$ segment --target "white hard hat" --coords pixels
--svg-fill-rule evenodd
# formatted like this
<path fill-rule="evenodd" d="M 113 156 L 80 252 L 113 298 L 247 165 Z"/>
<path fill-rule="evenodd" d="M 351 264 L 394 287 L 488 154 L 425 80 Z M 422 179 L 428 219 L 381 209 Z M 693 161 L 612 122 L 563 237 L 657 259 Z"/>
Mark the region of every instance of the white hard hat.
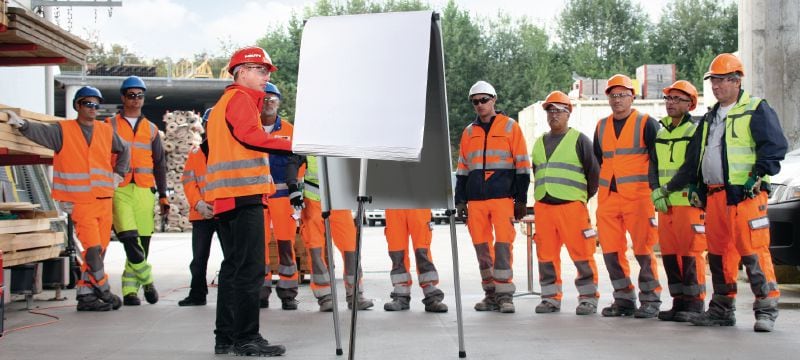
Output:
<path fill-rule="evenodd" d="M 470 89 L 468 98 L 470 98 L 476 94 L 487 94 L 493 97 L 497 97 L 496 91 L 492 85 L 485 81 L 480 80 L 476 82 Z"/>

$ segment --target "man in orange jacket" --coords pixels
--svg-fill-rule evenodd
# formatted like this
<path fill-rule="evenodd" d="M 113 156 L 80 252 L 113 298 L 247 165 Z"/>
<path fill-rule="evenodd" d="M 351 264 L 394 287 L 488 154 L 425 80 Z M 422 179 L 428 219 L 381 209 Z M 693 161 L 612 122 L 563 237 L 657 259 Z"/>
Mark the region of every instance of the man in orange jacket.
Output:
<path fill-rule="evenodd" d="M 214 218 L 213 203 L 207 201 L 206 192 L 206 181 L 208 146 L 205 133 L 202 134 L 203 140 L 201 144 L 191 149 L 184 167 L 182 182 L 185 195 L 190 206 L 189 219 L 192 224 L 192 252 L 193 256 L 190 266 L 191 278 L 189 295 L 184 299 L 178 302 L 178 306 L 200 306 L 206 304 L 206 296 L 208 292 L 206 277 L 208 259 L 210 255 L 210 249 L 213 236 L 217 229 L 217 222 Z M 203 127 L 205 128 L 211 109 L 207 109 L 203 116 Z"/>
<path fill-rule="evenodd" d="M 409 270 L 410 266 L 408 248 L 409 236 L 411 237 L 417 269 L 419 285 L 422 289 L 424 297 L 422 301 L 426 312 L 444 313 L 448 311 L 447 305 L 443 303 L 444 293 L 436 286 L 439 282 L 438 273 L 432 259 L 430 250 L 432 235 L 431 209 L 387 209 L 385 233 L 388 245 L 389 256 L 392 262 L 391 280 L 394 287 L 391 295 L 392 301 L 384 304 L 384 311 L 395 311 L 408 310 L 410 306 L 410 288 L 412 280 Z"/>
<path fill-rule="evenodd" d="M 657 241 L 657 231 L 653 205 L 650 201 L 650 190 L 658 187 L 658 183 L 648 183 L 649 160 L 655 150 L 655 141 L 659 124 L 647 115 L 632 108 L 635 92 L 631 79 L 624 75 L 618 74 L 611 77 L 605 90 L 612 113 L 598 122 L 594 136 L 594 152 L 600 166 L 597 219 L 598 234 L 604 257 L 614 290 L 614 303 L 602 310 L 602 315 L 613 317 L 633 315 L 637 318 L 656 318 L 660 308 L 660 286 L 653 247 Z M 637 310 L 635 288 L 631 280 L 627 251 L 626 231 L 630 233 L 635 257 L 640 266 L 638 281 L 640 306 Z"/>
<path fill-rule="evenodd" d="M 264 269 L 264 214 L 265 196 L 275 192 L 275 185 L 270 175 L 268 153 L 275 151 L 290 152 L 291 142 L 270 135 L 263 130 L 260 120 L 261 109 L 265 94 L 263 90 L 270 77 L 270 73 L 277 70 L 266 51 L 257 47 L 245 47 L 234 52 L 228 65 L 228 71 L 234 76 L 234 84 L 229 85 L 210 113 L 207 134 L 209 149 L 206 191 L 209 201 L 213 201 L 214 213 L 218 218 L 218 233 L 224 256 L 220 269 L 215 331 L 216 337 L 215 354 L 224 354 L 270 356 L 281 355 L 286 351 L 284 346 L 271 344 L 259 334 L 259 292 L 265 276 Z"/>
<path fill-rule="evenodd" d="M 516 234 L 512 221 L 522 219 L 526 211 L 527 190 L 529 185 L 531 165 L 525 140 L 517 122 L 501 112 L 495 110 L 497 95 L 493 86 L 485 81 L 478 81 L 470 89 L 468 99 L 473 105 L 477 115 L 475 120 L 466 127 L 462 134 L 456 176 L 455 205 L 460 217 L 467 217 L 467 224 L 477 255 L 485 298 L 474 306 L 476 311 L 499 311 L 503 313 L 514 313 L 513 295 L 515 289 L 513 278 L 513 242 Z"/>
<path fill-rule="evenodd" d="M 52 196 L 75 223 L 75 230 L 83 248 L 80 278 L 77 282 L 77 311 L 106 311 L 119 308 L 123 303 L 118 296 L 111 293 L 103 263 L 104 255 L 109 242 L 112 219 L 112 198 L 114 190 L 128 170 L 130 154 L 128 144 L 114 133 L 109 125 L 95 120 L 97 110 L 103 99 L 100 91 L 93 87 L 85 86 L 76 91 L 72 104 L 79 118 L 46 125 L 22 120 L 15 113 L 7 112 L 10 118 L 8 124 L 18 129 L 27 138 L 56 152 L 53 161 L 53 183 Z M 112 171 L 110 159 L 116 153 L 115 165 Z"/>

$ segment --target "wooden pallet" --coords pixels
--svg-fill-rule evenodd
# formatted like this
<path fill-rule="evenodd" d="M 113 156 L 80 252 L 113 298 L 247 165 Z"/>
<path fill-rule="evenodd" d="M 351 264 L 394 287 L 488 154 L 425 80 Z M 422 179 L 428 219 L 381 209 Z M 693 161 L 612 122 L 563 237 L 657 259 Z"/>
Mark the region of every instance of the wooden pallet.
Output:
<path fill-rule="evenodd" d="M 6 267 L 50 259 L 59 256 L 62 250 L 64 242 L 64 232 L 59 232 L 46 231 L 42 232 L 37 232 L 18 234 L 0 234 L 0 248 L 3 252 L 3 266 Z"/>

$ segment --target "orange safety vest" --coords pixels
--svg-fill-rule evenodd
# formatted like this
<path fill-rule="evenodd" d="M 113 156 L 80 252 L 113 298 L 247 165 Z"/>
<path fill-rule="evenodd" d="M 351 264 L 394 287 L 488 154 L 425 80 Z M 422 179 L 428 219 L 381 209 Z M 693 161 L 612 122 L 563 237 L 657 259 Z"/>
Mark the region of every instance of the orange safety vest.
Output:
<path fill-rule="evenodd" d="M 62 149 L 54 155 L 53 166 L 53 182 L 52 195 L 55 200 L 77 203 L 88 203 L 97 198 L 112 197 L 114 193 L 113 178 L 113 171 L 109 159 L 112 153 L 113 129 L 105 123 L 94 122 L 91 141 L 88 145 L 77 120 L 67 120 L 59 123 L 62 130 Z"/>
<path fill-rule="evenodd" d="M 644 129 L 648 116 L 635 110 L 629 115 L 618 139 L 615 133 L 613 121 L 613 115 L 599 121 L 596 129 L 603 154 L 603 158 L 599 178 L 599 184 L 601 188 L 598 195 L 598 200 L 604 200 L 609 195 L 611 179 L 615 179 L 617 192 L 626 199 L 634 200 L 650 196 L 648 180 L 649 153 L 644 141 Z"/>
<path fill-rule="evenodd" d="M 206 179 L 206 165 L 207 159 L 202 150 L 198 147 L 194 147 L 190 152 L 186 161 L 182 177 L 183 189 L 190 207 L 189 212 L 189 220 L 192 221 L 205 219 L 199 212 L 195 210 L 195 205 L 201 200 L 209 202 L 205 195 Z"/>
<path fill-rule="evenodd" d="M 229 88 L 223 95 L 213 108 L 210 114 L 207 126 L 207 139 L 209 147 L 209 154 L 207 163 L 206 188 L 207 197 L 211 202 L 218 199 L 260 194 L 271 194 L 275 192 L 275 186 L 271 177 L 268 157 L 266 153 L 248 149 L 233 136 L 226 120 L 226 111 L 230 100 L 237 92 L 246 93 L 234 88 Z M 260 125 L 260 115 L 254 102 L 252 110 L 252 120 Z"/>
<path fill-rule="evenodd" d="M 136 129 L 131 128 L 130 123 L 118 113 L 113 117 L 109 117 L 105 121 L 111 124 L 114 130 L 121 138 L 129 143 L 131 151 L 130 171 L 125 175 L 124 180 L 118 185 L 121 187 L 128 185 L 132 180 L 137 186 L 150 188 L 155 186 L 155 180 L 153 171 L 154 167 L 152 149 L 152 143 L 155 139 L 158 133 L 158 127 L 142 116 L 137 123 Z"/>

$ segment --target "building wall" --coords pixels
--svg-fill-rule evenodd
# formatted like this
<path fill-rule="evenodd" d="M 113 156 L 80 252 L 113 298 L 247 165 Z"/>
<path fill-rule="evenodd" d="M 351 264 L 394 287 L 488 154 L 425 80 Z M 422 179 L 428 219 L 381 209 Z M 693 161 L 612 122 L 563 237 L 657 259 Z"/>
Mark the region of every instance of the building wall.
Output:
<path fill-rule="evenodd" d="M 44 67 L 38 66 L 32 66 L 28 67 L 0 67 L 0 104 L 22 108 L 41 113 L 46 113 L 45 78 L 45 74 Z"/>

